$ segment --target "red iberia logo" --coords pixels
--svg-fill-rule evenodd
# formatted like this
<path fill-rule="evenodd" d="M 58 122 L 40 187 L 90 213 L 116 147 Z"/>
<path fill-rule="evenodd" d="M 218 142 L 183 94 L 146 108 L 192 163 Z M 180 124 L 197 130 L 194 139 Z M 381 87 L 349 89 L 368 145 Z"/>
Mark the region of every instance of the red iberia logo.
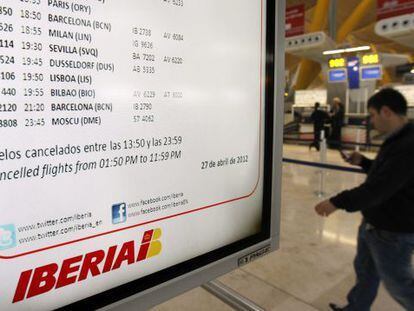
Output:
<path fill-rule="evenodd" d="M 121 246 L 117 245 L 112 246 L 105 250 L 98 250 L 82 255 L 77 256 L 63 260 L 60 264 L 56 263 L 52 263 L 22 272 L 19 279 L 14 296 L 13 303 L 46 293 L 52 290 L 70 285 L 120 268 L 124 264 L 130 265 L 150 258 L 159 255 L 162 249 L 162 245 L 159 240 L 161 237 L 161 229 L 157 228 L 145 232 L 142 239 L 139 244 L 134 240 L 126 242 Z"/>

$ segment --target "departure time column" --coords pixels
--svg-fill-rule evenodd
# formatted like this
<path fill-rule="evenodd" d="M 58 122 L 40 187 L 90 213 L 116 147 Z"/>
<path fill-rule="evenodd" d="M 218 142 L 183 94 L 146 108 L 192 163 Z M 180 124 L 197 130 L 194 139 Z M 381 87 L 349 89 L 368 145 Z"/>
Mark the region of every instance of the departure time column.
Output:
<path fill-rule="evenodd" d="M 20 53 L 21 57 L 20 82 L 21 87 L 19 99 L 21 100 L 22 110 L 21 127 L 29 128 L 46 127 L 46 119 L 43 113 L 45 110 L 45 104 L 44 102 L 46 94 L 45 81 L 45 62 L 43 57 L 43 53 L 45 46 L 43 39 L 44 29 L 43 24 L 45 17 L 41 10 L 41 0 L 24 0 L 20 2 L 20 18 L 21 22 L 20 26 L 21 49 Z"/>

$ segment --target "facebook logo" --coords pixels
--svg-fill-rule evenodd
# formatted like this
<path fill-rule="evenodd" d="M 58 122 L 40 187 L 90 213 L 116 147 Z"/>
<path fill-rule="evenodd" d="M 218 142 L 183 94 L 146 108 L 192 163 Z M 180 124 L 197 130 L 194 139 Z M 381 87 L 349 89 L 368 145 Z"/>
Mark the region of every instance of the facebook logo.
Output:
<path fill-rule="evenodd" d="M 0 228 L 0 250 L 3 250 L 15 247 L 17 243 L 16 240 L 16 234 L 15 227 L 12 223 L 7 225 L 1 225 Z"/>
<path fill-rule="evenodd" d="M 127 217 L 126 210 L 126 204 L 124 203 L 118 203 L 120 204 L 116 204 L 112 205 L 112 222 L 113 224 L 117 224 L 126 222 Z"/>

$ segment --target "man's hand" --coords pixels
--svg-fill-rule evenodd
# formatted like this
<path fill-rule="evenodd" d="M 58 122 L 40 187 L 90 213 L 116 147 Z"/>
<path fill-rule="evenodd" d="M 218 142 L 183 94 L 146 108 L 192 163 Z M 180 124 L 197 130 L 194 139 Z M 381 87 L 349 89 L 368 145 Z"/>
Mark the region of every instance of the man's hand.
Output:
<path fill-rule="evenodd" d="M 341 152 L 342 158 L 348 163 L 352 165 L 357 165 L 359 166 L 361 164 L 363 157 L 359 152 L 354 152 L 350 154 L 349 155 L 343 152 Z"/>
<path fill-rule="evenodd" d="M 338 209 L 328 200 L 324 200 L 326 201 L 321 202 L 315 206 L 315 210 L 318 215 L 327 217 L 336 211 Z"/>

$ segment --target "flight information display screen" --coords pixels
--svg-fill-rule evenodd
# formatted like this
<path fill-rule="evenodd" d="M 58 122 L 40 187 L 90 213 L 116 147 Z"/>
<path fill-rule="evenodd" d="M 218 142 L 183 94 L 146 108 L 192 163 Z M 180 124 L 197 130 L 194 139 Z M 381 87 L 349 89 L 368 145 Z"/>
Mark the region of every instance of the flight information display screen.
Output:
<path fill-rule="evenodd" d="M 338 82 L 342 82 L 346 81 L 347 78 L 346 71 L 345 69 L 333 69 L 328 71 L 328 81 L 332 83 Z"/>
<path fill-rule="evenodd" d="M 361 80 L 380 80 L 382 77 L 382 66 L 380 65 L 376 66 L 369 66 L 361 67 L 361 71 L 360 76 L 361 74 Z"/>
<path fill-rule="evenodd" d="M 250 238 L 267 235 L 265 183 L 265 137 L 269 134 L 265 95 L 266 43 L 266 0 L 66 0 L 0 0 L 0 280 L 0 310 L 43 310 L 64 307 L 137 280 L 145 280 L 170 268 Z"/>

